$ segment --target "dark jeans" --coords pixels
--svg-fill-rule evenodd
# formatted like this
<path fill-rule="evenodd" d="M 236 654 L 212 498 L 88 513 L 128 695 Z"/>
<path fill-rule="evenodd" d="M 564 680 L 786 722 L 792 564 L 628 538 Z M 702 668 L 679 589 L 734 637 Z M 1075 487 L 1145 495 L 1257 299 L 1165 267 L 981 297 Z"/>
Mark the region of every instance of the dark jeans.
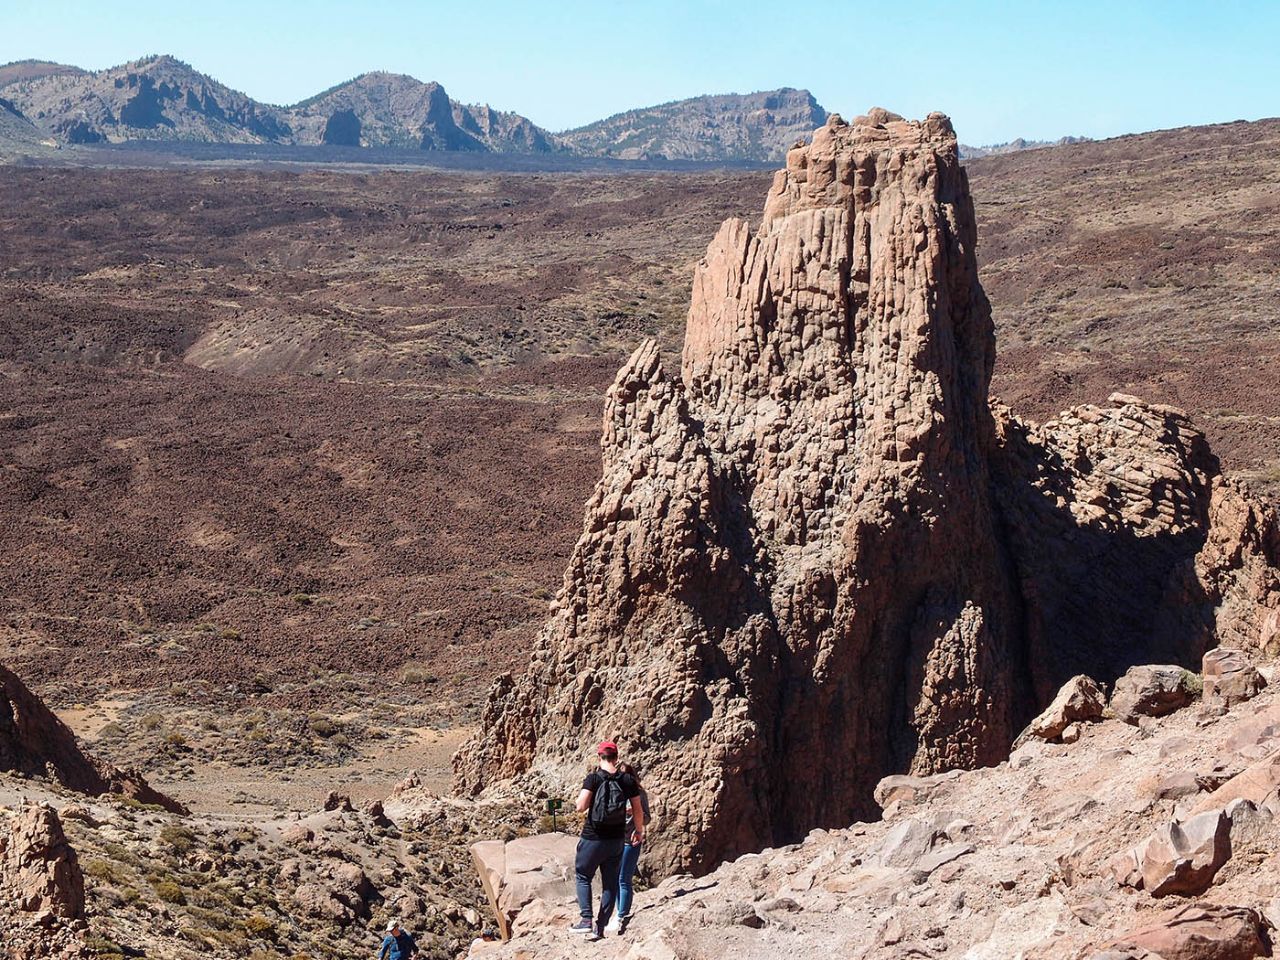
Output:
<path fill-rule="evenodd" d="M 611 917 L 619 888 L 620 865 L 624 846 L 623 840 L 594 840 L 581 838 L 577 846 L 575 862 L 577 894 L 581 918 L 588 921 L 592 920 L 592 879 L 596 872 L 600 871 L 602 887 L 598 922 L 602 928 Z"/>
<path fill-rule="evenodd" d="M 618 912 L 621 917 L 627 917 L 630 913 L 634 894 L 633 879 L 638 867 L 642 844 L 626 844 L 624 848 L 621 859 L 619 880 L 620 890 L 618 900 Z"/>

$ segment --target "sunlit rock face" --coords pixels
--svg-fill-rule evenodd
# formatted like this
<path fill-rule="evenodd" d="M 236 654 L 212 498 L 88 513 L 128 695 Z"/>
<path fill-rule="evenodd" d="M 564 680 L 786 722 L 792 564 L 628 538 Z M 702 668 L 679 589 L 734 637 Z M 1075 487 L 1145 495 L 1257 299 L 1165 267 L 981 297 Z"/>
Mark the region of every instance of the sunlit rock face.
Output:
<path fill-rule="evenodd" d="M 1021 728 L 1075 672 L 1106 682 L 1130 665 L 1131 634 L 1158 623 L 1165 632 L 1144 636 L 1140 652 L 1197 664 L 1224 610 L 1238 645 L 1263 644 L 1266 620 L 1276 605 L 1276 519 L 1221 480 L 1201 437 L 1178 412 L 1118 397 L 1113 408 L 1083 408 L 1042 429 L 1024 424 L 987 400 L 995 347 L 989 304 L 978 281 L 974 211 L 952 126 L 940 113 L 916 123 L 878 109 L 848 124 L 834 115 L 775 177 L 758 231 L 737 218 L 724 223 L 696 271 L 680 374 L 665 370 L 654 343 L 642 345 L 621 370 L 607 396 L 602 439 L 603 468 L 561 591 L 524 676 L 498 679 L 476 738 L 455 757 L 457 785 L 467 793 L 510 778 L 557 791 L 573 790 L 595 740 L 614 736 L 641 769 L 658 817 L 645 858 L 655 873 L 708 870 L 727 858 L 877 814 L 872 789 L 889 772 L 927 773 L 998 763 Z"/>

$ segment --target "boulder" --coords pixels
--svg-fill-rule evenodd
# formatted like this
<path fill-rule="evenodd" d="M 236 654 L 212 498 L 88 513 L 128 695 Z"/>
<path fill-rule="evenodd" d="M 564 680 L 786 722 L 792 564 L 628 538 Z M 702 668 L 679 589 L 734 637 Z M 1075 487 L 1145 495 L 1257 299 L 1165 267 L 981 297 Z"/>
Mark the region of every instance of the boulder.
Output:
<path fill-rule="evenodd" d="M 1082 721 L 1096 721 L 1102 719 L 1106 703 L 1105 694 L 1089 676 L 1081 674 L 1074 677 L 1064 684 L 1048 707 L 1032 721 L 1019 739 L 1031 736 L 1050 741 L 1059 739 L 1072 724 Z"/>
<path fill-rule="evenodd" d="M 1218 648 L 1205 653 L 1202 663 L 1203 689 L 1203 702 L 1206 710 L 1227 709 L 1236 704 L 1251 699 L 1266 686 L 1266 680 L 1253 664 L 1240 651 L 1223 648 Z"/>
<path fill-rule="evenodd" d="M 1271 955 L 1263 919 L 1254 909 L 1212 904 L 1189 904 L 1163 914 L 1153 921 L 1139 926 L 1107 947 L 1112 951 L 1145 951 L 1165 960 L 1250 960 Z M 1120 953 L 1120 957 L 1143 956 L 1141 952 Z"/>
<path fill-rule="evenodd" d="M 577 916 L 574 864 L 578 838 L 564 833 L 547 833 L 508 841 L 496 840 L 481 841 L 470 846 L 472 857 L 503 939 L 509 939 L 513 934 L 541 926 L 552 926 Z"/>
<path fill-rule="evenodd" d="M 1175 665 L 1141 665 L 1132 667 L 1116 681 L 1109 705 L 1115 716 L 1130 723 L 1136 723 L 1139 716 L 1164 716 L 1189 704 L 1193 697 L 1193 675 L 1183 668 Z"/>
<path fill-rule="evenodd" d="M 66 919 L 80 919 L 84 917 L 85 901 L 84 878 L 75 852 L 66 839 L 58 813 L 50 806 L 42 804 L 24 807 L 10 823 L 7 836 L 0 836 L 0 893 L 19 910 L 30 913 L 43 913 Z"/>
<path fill-rule="evenodd" d="M 924 802 L 937 795 L 943 785 L 954 783 L 960 776 L 960 771 L 949 771 L 944 773 L 926 777 L 896 774 L 882 778 L 877 784 L 873 793 L 876 802 L 883 810 L 896 803 L 907 806 Z"/>
<path fill-rule="evenodd" d="M 1137 851 L 1144 888 L 1153 896 L 1159 897 L 1171 894 L 1196 895 L 1207 889 L 1217 872 L 1231 856 L 1230 830 L 1232 822 L 1223 809 L 1199 814 L 1182 823 L 1172 821 L 1159 828 Z"/>
<path fill-rule="evenodd" d="M 940 833 L 931 823 L 921 819 L 909 819 L 896 824 L 890 828 L 883 838 L 867 855 L 867 862 L 887 867 L 909 868 L 933 849 Z"/>
<path fill-rule="evenodd" d="M 363 920 L 367 920 L 372 916 L 371 903 L 377 894 L 374 887 L 358 864 L 332 860 L 317 861 L 312 872 L 304 874 L 306 867 L 313 866 L 310 861 L 290 860 L 282 864 L 280 874 L 283 880 L 306 878 L 293 889 L 292 898 L 303 913 L 313 918 L 344 926 Z"/>
<path fill-rule="evenodd" d="M 323 805 L 324 812 L 354 812 L 354 807 L 349 796 L 335 791 L 330 791 L 326 796 Z"/>

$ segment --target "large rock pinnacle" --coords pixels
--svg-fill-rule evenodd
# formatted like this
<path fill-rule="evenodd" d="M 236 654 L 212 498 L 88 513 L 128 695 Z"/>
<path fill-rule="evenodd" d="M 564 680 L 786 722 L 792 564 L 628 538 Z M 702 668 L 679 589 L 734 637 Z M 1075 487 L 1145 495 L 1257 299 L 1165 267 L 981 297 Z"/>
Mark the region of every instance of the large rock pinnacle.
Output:
<path fill-rule="evenodd" d="M 657 872 L 706 870 L 728 857 L 876 814 L 872 788 L 885 774 L 979 766 L 1001 760 L 1018 731 L 1071 674 L 1065 662 L 1091 658 L 1096 637 L 1065 638 L 1052 618 L 1089 562 L 1058 542 L 1066 527 L 1097 529 L 1096 555 L 1131 579 L 1164 578 L 1179 598 L 1167 617 L 1170 650 L 1196 658 L 1212 640 L 1213 611 L 1229 605 L 1245 636 L 1277 605 L 1275 562 L 1280 546 L 1274 516 L 1238 506 L 1219 507 L 1252 523 L 1252 540 L 1240 553 L 1208 536 L 1217 465 L 1174 414 L 1129 404 L 1126 423 L 1107 433 L 1107 412 L 1043 436 L 987 403 L 995 347 L 990 309 L 977 277 L 974 208 L 949 120 L 937 113 L 918 123 L 875 109 L 849 125 L 834 115 L 775 177 L 758 232 L 739 219 L 724 223 L 696 271 L 680 378 L 666 373 L 651 342 L 636 350 L 608 392 L 602 438 L 603 468 L 559 597 L 524 676 L 501 678 L 491 694 L 479 735 L 454 758 L 458 786 L 469 793 L 512 776 L 571 790 L 596 739 L 614 735 L 641 769 L 658 817 L 647 860 Z M 1146 473 L 1121 456 L 1063 462 L 1067 433 L 1081 449 L 1143 438 L 1137 459 L 1158 464 Z M 1128 571 L 1132 541 L 1148 534 L 1159 542 L 1146 569 Z M 1136 622 L 1170 599 L 1158 589 L 1145 591 L 1123 622 Z M 1035 658 L 1063 641 L 1073 652 L 1040 664 Z M 1123 651 L 1107 647 L 1108 669 L 1124 670 Z M 1174 537 L 1168 525 L 1193 526 L 1200 538 Z M 1078 611 L 1080 624 L 1094 625 L 1104 611 Z M 1218 552 L 1196 568 L 1206 537 Z M 1212 566 L 1213 588 L 1198 588 Z"/>

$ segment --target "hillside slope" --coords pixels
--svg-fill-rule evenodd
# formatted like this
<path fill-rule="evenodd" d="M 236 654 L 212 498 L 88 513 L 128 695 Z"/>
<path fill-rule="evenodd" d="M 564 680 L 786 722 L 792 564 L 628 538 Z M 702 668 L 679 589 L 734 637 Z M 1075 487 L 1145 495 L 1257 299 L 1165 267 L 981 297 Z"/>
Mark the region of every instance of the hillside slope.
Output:
<path fill-rule="evenodd" d="M 518 114 L 497 111 L 485 106 L 464 105 L 451 100 L 439 83 L 424 83 L 406 75 L 377 72 L 367 73 L 284 111 L 295 131 L 295 143 L 323 143 L 332 145 L 523 153 L 552 151 L 555 145 L 547 133 Z"/>
<path fill-rule="evenodd" d="M 290 128 L 278 110 L 262 105 L 168 55 L 147 58 L 94 73 L 48 73 L 28 79 L 21 79 L 0 88 L 0 94 L 15 103 L 40 129 L 66 143 L 81 144 L 146 139 L 211 141 L 233 143 L 257 143 L 288 138 Z"/>
<path fill-rule="evenodd" d="M 826 120 L 827 113 L 807 90 L 783 88 L 744 95 L 732 94 L 697 97 L 629 111 L 557 135 L 570 147 L 581 154 L 629 159 L 662 158 L 670 160 L 735 160 L 778 161 L 797 140 L 806 139 Z"/>
<path fill-rule="evenodd" d="M 42 141 L 46 136 L 10 101 L 0 97 L 0 154 L 11 151 L 22 152 L 43 149 Z"/>
<path fill-rule="evenodd" d="M 0 170 L 0 379 L 0 506 L 0 588 L 14 610 L 0 635 L 36 684 L 77 685 L 83 698 L 103 677 L 145 688 L 205 675 L 226 683 L 326 662 L 337 669 L 362 617 L 383 618 L 366 660 L 383 677 L 411 659 L 476 696 L 495 672 L 520 666 L 580 529 L 581 507 L 599 473 L 599 416 L 609 378 L 640 339 L 656 335 L 670 357 L 682 330 L 693 266 L 724 217 L 755 217 L 770 175 L 744 172 L 622 177 L 169 170 L 7 170 Z M 1187 409 L 1230 474 L 1280 496 L 1280 246 L 1270 225 L 1280 218 L 1280 121 L 1198 128 L 980 159 L 968 166 L 979 223 L 979 276 L 992 302 L 999 350 L 992 390 L 1019 415 L 1043 422 L 1068 406 L 1102 402 L 1115 390 Z M 170 641 L 193 650 L 185 660 L 157 654 Z M 74 656 L 74 669 L 59 670 L 49 650 Z M 303 606 L 295 593 L 327 599 Z"/>

